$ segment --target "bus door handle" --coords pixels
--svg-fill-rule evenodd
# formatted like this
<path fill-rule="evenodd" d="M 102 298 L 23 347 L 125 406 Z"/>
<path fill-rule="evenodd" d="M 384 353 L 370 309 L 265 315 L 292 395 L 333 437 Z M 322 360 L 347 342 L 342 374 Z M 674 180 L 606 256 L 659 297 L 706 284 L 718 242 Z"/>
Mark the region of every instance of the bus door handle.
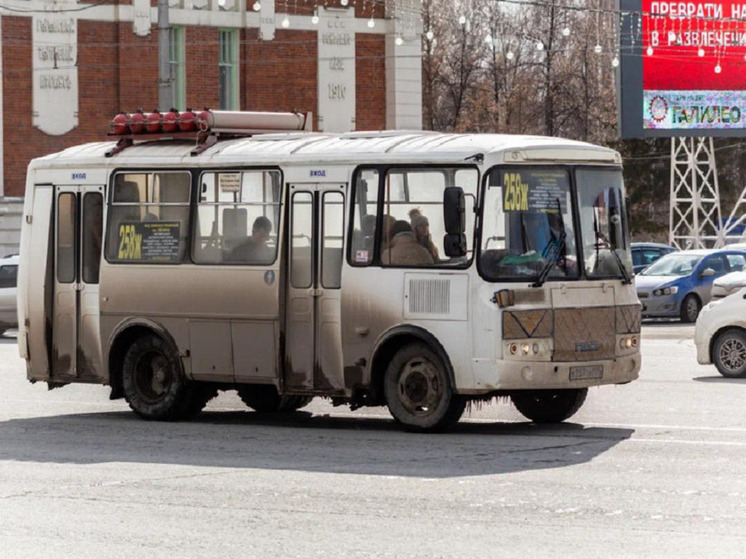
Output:
<path fill-rule="evenodd" d="M 307 292 L 308 295 L 314 297 L 318 297 L 322 295 L 323 295 L 323 289 L 321 288 L 309 288 Z"/>
<path fill-rule="evenodd" d="M 74 290 L 80 292 L 84 290 L 84 284 L 82 283 L 75 283 L 73 287 Z"/>

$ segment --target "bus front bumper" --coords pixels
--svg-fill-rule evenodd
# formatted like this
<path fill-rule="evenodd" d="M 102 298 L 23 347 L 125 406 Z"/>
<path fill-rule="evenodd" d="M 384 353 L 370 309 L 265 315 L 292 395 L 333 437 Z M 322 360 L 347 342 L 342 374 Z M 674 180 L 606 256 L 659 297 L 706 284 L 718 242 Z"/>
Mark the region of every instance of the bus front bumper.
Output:
<path fill-rule="evenodd" d="M 477 389 L 473 393 L 480 393 L 497 390 L 565 389 L 570 388 L 580 388 L 610 384 L 622 384 L 630 382 L 638 378 L 641 365 L 640 353 L 631 355 L 617 357 L 612 360 L 567 363 L 563 362 L 491 360 L 474 360 L 475 385 Z"/>

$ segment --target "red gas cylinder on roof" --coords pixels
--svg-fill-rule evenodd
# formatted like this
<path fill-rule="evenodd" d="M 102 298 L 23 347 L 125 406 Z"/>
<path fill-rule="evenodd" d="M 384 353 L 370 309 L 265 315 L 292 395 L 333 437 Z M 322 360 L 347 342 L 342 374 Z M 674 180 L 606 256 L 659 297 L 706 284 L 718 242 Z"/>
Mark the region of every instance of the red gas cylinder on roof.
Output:
<path fill-rule="evenodd" d="M 161 128 L 162 116 L 157 108 L 151 113 L 147 114 L 146 119 L 146 123 L 145 127 L 148 133 L 155 133 L 160 132 Z"/>
<path fill-rule="evenodd" d="M 182 131 L 187 132 L 196 130 L 197 125 L 196 120 L 197 117 L 191 108 L 187 108 L 186 111 L 182 112 L 179 117 L 179 129 Z"/>
<path fill-rule="evenodd" d="M 177 109 L 173 108 L 171 110 L 163 114 L 162 128 L 163 132 L 168 133 L 173 132 L 177 130 L 178 126 L 179 113 Z"/>
<path fill-rule="evenodd" d="M 123 112 L 118 114 L 112 119 L 111 126 L 111 134 L 119 135 L 127 133 L 127 122 L 128 118 L 126 113 Z"/>
<path fill-rule="evenodd" d="M 140 134 L 144 132 L 145 126 L 145 122 L 146 118 L 143 113 L 142 109 L 138 109 L 136 112 L 130 115 L 129 124 L 129 129 L 132 134 Z"/>
<path fill-rule="evenodd" d="M 202 131 L 208 130 L 212 124 L 212 114 L 209 108 L 205 107 L 196 117 L 197 128 Z"/>

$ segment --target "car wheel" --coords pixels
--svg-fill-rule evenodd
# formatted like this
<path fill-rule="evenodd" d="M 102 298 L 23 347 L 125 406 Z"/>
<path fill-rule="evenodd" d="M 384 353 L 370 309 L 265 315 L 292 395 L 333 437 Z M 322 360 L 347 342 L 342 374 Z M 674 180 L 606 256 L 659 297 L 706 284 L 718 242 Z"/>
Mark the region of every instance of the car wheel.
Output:
<path fill-rule="evenodd" d="M 698 297 L 692 293 L 686 296 L 681 305 L 680 316 L 682 322 L 689 323 L 695 322 L 701 309 L 701 304 Z"/>
<path fill-rule="evenodd" d="M 746 332 L 739 329 L 731 328 L 719 334 L 714 341 L 712 352 L 712 360 L 721 375 L 730 378 L 737 378 L 746 376 Z"/>
<path fill-rule="evenodd" d="M 585 401 L 588 388 L 576 389 L 540 390 L 531 390 L 516 392 L 511 395 L 511 400 L 520 413 L 535 423 L 559 423 L 569 418 L 577 412 Z"/>
<path fill-rule="evenodd" d="M 465 409 L 465 398 L 454 392 L 446 367 L 438 355 L 424 343 L 413 343 L 403 347 L 394 356 L 385 372 L 384 385 L 385 399 L 390 412 L 396 421 L 409 431 L 424 432 L 432 432 L 443 431 L 457 422 Z"/>

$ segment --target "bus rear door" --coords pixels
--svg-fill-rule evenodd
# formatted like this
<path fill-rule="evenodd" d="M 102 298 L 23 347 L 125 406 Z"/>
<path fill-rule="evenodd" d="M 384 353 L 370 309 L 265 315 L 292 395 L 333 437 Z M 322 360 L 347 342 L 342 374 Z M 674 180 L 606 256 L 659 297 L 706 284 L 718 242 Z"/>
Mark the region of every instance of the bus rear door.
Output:
<path fill-rule="evenodd" d="M 290 185 L 290 206 L 288 276 L 287 283 L 285 385 L 288 390 L 305 390 L 330 394 L 344 392 L 340 310 L 340 295 L 344 229 L 344 184 Z"/>
<path fill-rule="evenodd" d="M 103 221 L 103 186 L 55 186 L 55 229 L 54 233 L 55 253 L 54 263 L 53 338 L 51 378 L 63 380 L 99 380 L 103 377 L 99 323 L 99 275 Z"/>

